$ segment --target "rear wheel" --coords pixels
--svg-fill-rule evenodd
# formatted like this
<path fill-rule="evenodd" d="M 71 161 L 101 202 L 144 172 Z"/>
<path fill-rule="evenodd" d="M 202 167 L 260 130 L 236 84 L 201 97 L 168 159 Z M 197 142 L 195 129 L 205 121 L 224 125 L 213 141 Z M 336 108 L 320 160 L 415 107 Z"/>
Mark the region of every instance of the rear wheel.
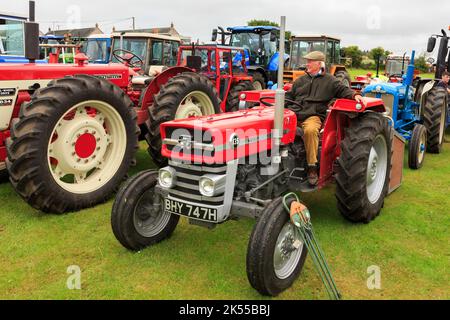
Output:
<path fill-rule="evenodd" d="M 170 79 L 166 84 L 162 86 L 160 92 L 155 96 L 154 103 L 149 109 L 148 133 L 146 139 L 149 145 L 148 151 L 156 164 L 161 167 L 167 164 L 167 159 L 163 158 L 161 154 L 162 141 L 161 140 L 160 126 L 162 123 L 176 119 L 182 119 L 191 117 L 195 117 L 220 113 L 220 101 L 216 90 L 210 80 L 204 76 L 191 72 L 187 72 L 178 75 Z"/>
<path fill-rule="evenodd" d="M 117 240 L 126 248 L 130 250 L 137 251 L 160 242 L 170 237 L 174 231 L 179 221 L 179 216 L 174 215 L 164 212 L 163 198 L 158 194 L 155 193 L 154 189 L 157 183 L 158 176 L 158 172 L 150 170 L 143 172 L 128 180 L 118 193 L 112 209 L 111 222 L 113 232 Z"/>
<path fill-rule="evenodd" d="M 447 94 L 444 88 L 438 87 L 434 87 L 428 94 L 424 109 L 424 124 L 427 130 L 428 139 L 427 144 L 427 151 L 431 153 L 439 154 L 441 152 L 444 140 L 445 132 L 446 118 L 447 98 Z"/>
<path fill-rule="evenodd" d="M 247 273 L 248 279 L 253 288 L 263 295 L 272 296 L 276 296 L 290 287 L 298 277 L 302 269 L 306 259 L 307 253 L 307 249 L 305 244 L 302 240 L 298 229 L 290 222 L 289 215 L 285 210 L 282 203 L 282 198 L 277 198 L 264 210 L 260 218 L 257 222 L 254 228 L 249 242 L 247 254 Z"/>
<path fill-rule="evenodd" d="M 389 181 L 391 166 L 391 128 L 386 118 L 377 113 L 367 113 L 357 118 L 352 120 L 350 126 L 345 133 L 345 138 L 341 145 L 342 152 L 338 161 L 339 166 L 336 178 L 337 185 L 336 194 L 339 210 L 344 217 L 353 222 L 361 222 L 368 223 L 378 216 L 383 206 L 385 198 L 388 192 Z"/>
<path fill-rule="evenodd" d="M 414 169 L 420 169 L 423 165 L 427 144 L 427 132 L 426 128 L 422 125 L 416 125 L 413 130 L 412 137 L 409 143 L 408 158 L 408 162 L 409 168 Z"/>
<path fill-rule="evenodd" d="M 60 213 L 79 210 L 106 201 L 125 178 L 134 158 L 138 145 L 139 130 L 132 102 L 120 88 L 107 81 L 89 76 L 76 76 L 52 81 L 46 88 L 37 91 L 30 102 L 22 106 L 18 119 L 13 120 L 11 131 L 11 138 L 7 140 L 8 157 L 7 162 L 11 182 L 16 191 L 32 206 L 45 212 Z"/>
<path fill-rule="evenodd" d="M 344 85 L 350 88 L 351 86 L 351 79 L 349 73 L 345 71 L 340 71 L 336 73 L 335 72 L 335 77 L 341 81 Z"/>
<path fill-rule="evenodd" d="M 252 74 L 253 80 L 253 86 L 254 90 L 262 90 L 266 89 L 266 82 L 264 76 L 260 72 L 256 72 Z"/>

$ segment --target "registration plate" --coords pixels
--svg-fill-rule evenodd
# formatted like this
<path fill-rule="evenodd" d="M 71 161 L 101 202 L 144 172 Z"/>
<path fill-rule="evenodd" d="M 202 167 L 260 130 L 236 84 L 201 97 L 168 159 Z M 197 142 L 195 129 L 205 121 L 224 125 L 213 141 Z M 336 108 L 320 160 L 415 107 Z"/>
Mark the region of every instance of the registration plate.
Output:
<path fill-rule="evenodd" d="M 218 215 L 217 209 L 209 208 L 202 207 L 188 204 L 170 199 L 165 199 L 165 212 L 169 213 L 184 216 L 193 219 L 216 223 L 218 219 L 217 217 Z"/>

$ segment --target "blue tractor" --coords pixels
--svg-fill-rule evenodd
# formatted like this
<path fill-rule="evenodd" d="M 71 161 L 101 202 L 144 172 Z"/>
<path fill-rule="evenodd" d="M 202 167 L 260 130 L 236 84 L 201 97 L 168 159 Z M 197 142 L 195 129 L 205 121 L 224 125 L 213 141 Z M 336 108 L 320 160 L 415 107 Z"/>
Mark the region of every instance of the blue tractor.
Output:
<path fill-rule="evenodd" d="M 407 69 L 407 74 L 403 76 L 403 81 L 400 83 L 380 83 L 367 86 L 362 92 L 365 97 L 382 98 L 394 125 L 395 130 L 402 135 L 405 140 L 409 141 L 408 160 L 408 164 L 411 169 L 418 169 L 422 167 L 427 147 L 427 129 L 424 124 L 423 115 L 423 111 L 420 103 L 415 101 L 416 90 L 413 86 L 414 73 L 415 69 L 414 65 L 415 55 L 415 51 L 413 51 L 410 63 Z"/>
<path fill-rule="evenodd" d="M 248 72 L 252 75 L 254 80 L 253 85 L 256 90 L 260 90 L 264 89 L 272 84 L 277 82 L 278 62 L 279 53 L 277 51 L 279 40 L 280 28 L 273 26 L 241 26 L 239 27 L 229 27 L 226 32 L 222 27 L 213 30 L 213 41 L 217 41 L 218 34 L 220 35 L 222 45 L 229 45 L 233 47 L 241 47 L 245 49 Z M 287 65 L 289 59 L 289 55 L 285 54 L 284 59 Z"/>

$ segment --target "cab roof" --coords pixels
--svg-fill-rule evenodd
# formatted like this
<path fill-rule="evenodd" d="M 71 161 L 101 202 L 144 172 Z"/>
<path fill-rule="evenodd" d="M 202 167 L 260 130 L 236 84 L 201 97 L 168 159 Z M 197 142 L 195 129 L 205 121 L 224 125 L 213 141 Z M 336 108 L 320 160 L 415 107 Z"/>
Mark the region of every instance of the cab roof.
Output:
<path fill-rule="evenodd" d="M 280 29 L 279 27 L 271 26 L 239 26 L 235 27 L 231 27 L 227 28 L 228 31 L 234 33 L 248 33 L 252 32 L 255 33 L 259 33 L 263 31 L 279 31 Z"/>

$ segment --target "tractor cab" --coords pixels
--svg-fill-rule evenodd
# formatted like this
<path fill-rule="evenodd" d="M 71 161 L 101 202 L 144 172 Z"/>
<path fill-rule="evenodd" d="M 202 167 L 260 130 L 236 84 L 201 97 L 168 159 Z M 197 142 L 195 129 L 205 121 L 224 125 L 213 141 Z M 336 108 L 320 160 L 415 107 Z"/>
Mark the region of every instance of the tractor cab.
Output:
<path fill-rule="evenodd" d="M 289 68 L 284 73 L 284 83 L 293 82 L 298 78 L 305 74 L 306 63 L 307 61 L 303 57 L 309 53 L 315 51 L 319 51 L 324 53 L 326 57 L 326 66 L 327 72 L 339 78 L 349 86 L 351 83 L 350 77 L 344 65 L 341 65 L 341 40 L 338 38 L 325 35 L 318 36 L 293 36 L 290 43 L 291 51 Z"/>
<path fill-rule="evenodd" d="M 181 67 L 186 67 L 204 75 L 214 83 L 217 91 L 221 100 L 226 100 L 230 88 L 237 83 L 241 81 L 252 80 L 248 75 L 244 48 L 240 48 L 213 44 L 209 45 L 181 46 L 179 52 L 177 65 Z"/>
<path fill-rule="evenodd" d="M 386 59 L 385 74 L 386 77 L 388 77 L 390 82 L 400 82 L 402 81 L 402 77 L 406 74 L 408 65 L 409 65 L 411 60 L 409 56 L 404 55 L 404 56 L 389 55 Z"/>
<path fill-rule="evenodd" d="M 149 75 L 152 66 L 175 66 L 177 62 L 178 49 L 181 43 L 181 39 L 179 37 L 169 36 L 151 33 L 135 32 L 124 32 L 120 33 L 112 33 L 112 53 L 111 62 L 122 62 L 120 56 L 124 56 L 130 53 L 135 54 L 141 62 L 142 68 L 142 73 Z"/>
<path fill-rule="evenodd" d="M 214 28 L 212 41 L 216 41 L 219 34 L 221 36 L 221 45 L 229 45 L 233 47 L 241 47 L 245 49 L 246 62 L 248 70 L 253 76 L 255 81 L 254 84 L 255 89 L 260 90 L 265 88 L 270 82 L 275 83 L 278 69 L 278 60 L 279 54 L 277 48 L 279 44 L 279 38 L 280 28 L 273 26 L 241 26 L 237 27 L 229 27 L 226 32 L 223 28 L 219 27 L 220 33 Z M 283 60 L 287 61 L 290 57 L 286 54 Z"/>
<path fill-rule="evenodd" d="M 84 44 L 82 51 L 87 56 L 89 57 L 89 63 L 100 64 L 107 64 L 111 59 L 111 46 L 112 40 L 110 35 L 94 35 L 89 37 L 88 37 Z"/>

